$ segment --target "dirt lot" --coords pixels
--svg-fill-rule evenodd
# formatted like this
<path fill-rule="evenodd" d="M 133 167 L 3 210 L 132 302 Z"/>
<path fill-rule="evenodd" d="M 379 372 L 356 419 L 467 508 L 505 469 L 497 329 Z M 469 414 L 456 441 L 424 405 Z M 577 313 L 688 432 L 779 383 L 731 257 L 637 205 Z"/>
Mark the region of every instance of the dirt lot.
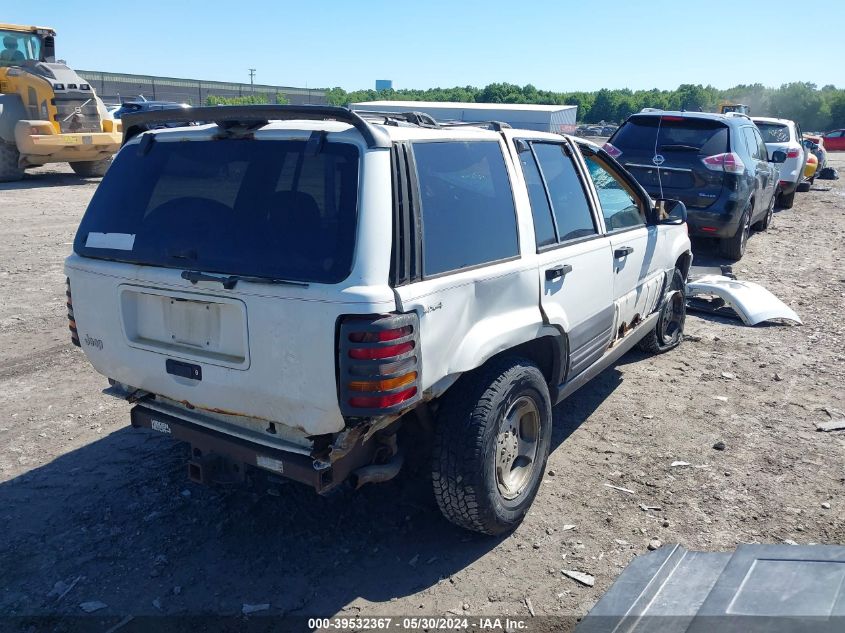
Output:
<path fill-rule="evenodd" d="M 70 344 L 65 315 L 63 264 L 78 222 L 98 180 L 80 180 L 64 168 L 37 169 L 22 183 L 0 186 L 0 552 L 0 621 L 16 630 L 63 630 L 67 622 L 43 618 L 82 615 L 81 602 L 100 601 L 106 605 L 85 622 L 86 631 L 105 631 L 131 613 L 136 626 L 145 616 L 222 614 L 240 618 L 243 604 L 270 604 L 259 616 L 494 615 L 540 616 L 583 616 L 635 556 L 644 555 L 651 538 L 700 550 L 731 550 L 739 543 L 845 543 L 845 433 L 817 433 L 814 424 L 842 414 L 845 371 L 845 271 L 845 180 L 817 183 L 812 192 L 798 195 L 794 209 L 777 213 L 770 231 L 752 237 L 746 257 L 734 268 L 739 277 L 763 283 L 804 318 L 804 327 L 744 327 L 737 321 L 690 316 L 682 348 L 658 358 L 633 353 L 555 409 L 556 429 L 548 476 L 527 520 L 512 536 L 496 539 L 467 534 L 442 520 L 426 485 L 406 473 L 387 485 L 367 487 L 357 494 L 323 499 L 288 485 L 281 496 L 203 489 L 185 481 L 186 450 L 165 437 L 128 428 L 129 405 L 100 394 L 106 383 Z M 588 589 L 561 575 L 561 568 L 594 574 L 595 586 Z M 697 264 L 719 263 L 707 244 L 697 246 Z M 845 154 L 833 155 L 832 162 L 845 174 Z M 545 620 L 544 628 L 561 628 L 562 620 Z M 670 467 L 678 459 L 692 466 Z M 605 485 L 627 487 L 633 495 Z"/>

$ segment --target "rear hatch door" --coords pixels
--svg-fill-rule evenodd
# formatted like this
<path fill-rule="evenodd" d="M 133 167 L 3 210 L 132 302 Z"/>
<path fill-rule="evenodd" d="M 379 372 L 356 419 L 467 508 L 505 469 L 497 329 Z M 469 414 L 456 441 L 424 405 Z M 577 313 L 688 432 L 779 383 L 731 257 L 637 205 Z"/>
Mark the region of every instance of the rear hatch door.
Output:
<path fill-rule="evenodd" d="M 302 140 L 149 140 L 149 134 L 124 147 L 96 193 L 82 221 L 67 268 L 76 320 L 85 353 L 100 372 L 121 382 L 207 411 L 257 420 L 277 422 L 309 435 L 339 431 L 343 426 L 336 391 L 336 325 L 342 314 L 390 312 L 396 305 L 390 287 L 363 283 L 354 270 L 362 147 L 350 142 L 323 142 L 318 145 Z M 389 233 L 390 190 L 383 191 Z M 161 139 L 185 134 L 176 130 L 155 134 Z M 378 197 L 369 200 L 376 209 Z"/>
<path fill-rule="evenodd" d="M 786 161 L 779 166 L 780 179 L 789 182 L 798 182 L 801 178 L 803 166 L 803 154 L 797 142 L 791 141 L 791 135 L 788 125 L 776 122 L 754 121 L 765 143 L 769 156 L 775 151 L 782 151 L 788 155 Z"/>
<path fill-rule="evenodd" d="M 702 159 L 729 151 L 729 129 L 724 123 L 710 119 L 665 115 L 633 115 L 608 142 L 622 154 L 615 156 L 653 197 L 680 199 L 690 208 L 707 208 L 721 195 L 724 184 L 724 172 L 708 170 Z"/>

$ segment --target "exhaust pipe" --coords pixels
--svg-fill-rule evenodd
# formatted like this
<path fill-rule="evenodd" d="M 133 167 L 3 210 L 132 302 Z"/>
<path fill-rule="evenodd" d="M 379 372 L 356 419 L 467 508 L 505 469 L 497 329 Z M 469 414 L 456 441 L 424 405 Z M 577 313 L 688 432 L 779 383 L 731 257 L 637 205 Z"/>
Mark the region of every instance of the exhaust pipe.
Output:
<path fill-rule="evenodd" d="M 403 456 L 401 452 L 397 452 L 386 464 L 374 464 L 362 467 L 352 472 L 351 476 L 356 490 L 368 483 L 382 483 L 393 479 L 400 471 L 403 464 Z"/>

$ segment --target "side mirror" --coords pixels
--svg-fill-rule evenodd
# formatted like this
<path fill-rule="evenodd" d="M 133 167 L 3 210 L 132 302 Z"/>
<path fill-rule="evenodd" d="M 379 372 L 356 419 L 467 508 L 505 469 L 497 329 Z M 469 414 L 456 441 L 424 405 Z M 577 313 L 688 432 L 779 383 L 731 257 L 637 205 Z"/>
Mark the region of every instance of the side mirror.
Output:
<path fill-rule="evenodd" d="M 654 208 L 657 224 L 670 225 L 681 225 L 687 222 L 687 210 L 685 205 L 682 201 L 673 199 L 656 199 Z"/>
<path fill-rule="evenodd" d="M 771 156 L 770 162 L 778 164 L 785 162 L 787 157 L 786 153 L 780 150 L 775 150 Z"/>

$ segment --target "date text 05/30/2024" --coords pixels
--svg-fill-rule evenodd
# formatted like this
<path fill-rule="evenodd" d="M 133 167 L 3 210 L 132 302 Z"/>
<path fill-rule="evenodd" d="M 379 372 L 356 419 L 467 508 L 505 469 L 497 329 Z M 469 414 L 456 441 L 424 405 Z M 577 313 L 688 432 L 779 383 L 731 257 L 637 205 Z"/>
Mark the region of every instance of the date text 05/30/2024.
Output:
<path fill-rule="evenodd" d="M 467 630 L 511 631 L 518 631 L 527 630 L 527 621 L 518 618 L 482 617 L 475 618 L 457 617 L 406 617 L 402 618 L 380 617 L 359 617 L 355 618 L 313 618 L 308 621 L 309 630 L 336 630 L 340 631 L 367 630 Z"/>

